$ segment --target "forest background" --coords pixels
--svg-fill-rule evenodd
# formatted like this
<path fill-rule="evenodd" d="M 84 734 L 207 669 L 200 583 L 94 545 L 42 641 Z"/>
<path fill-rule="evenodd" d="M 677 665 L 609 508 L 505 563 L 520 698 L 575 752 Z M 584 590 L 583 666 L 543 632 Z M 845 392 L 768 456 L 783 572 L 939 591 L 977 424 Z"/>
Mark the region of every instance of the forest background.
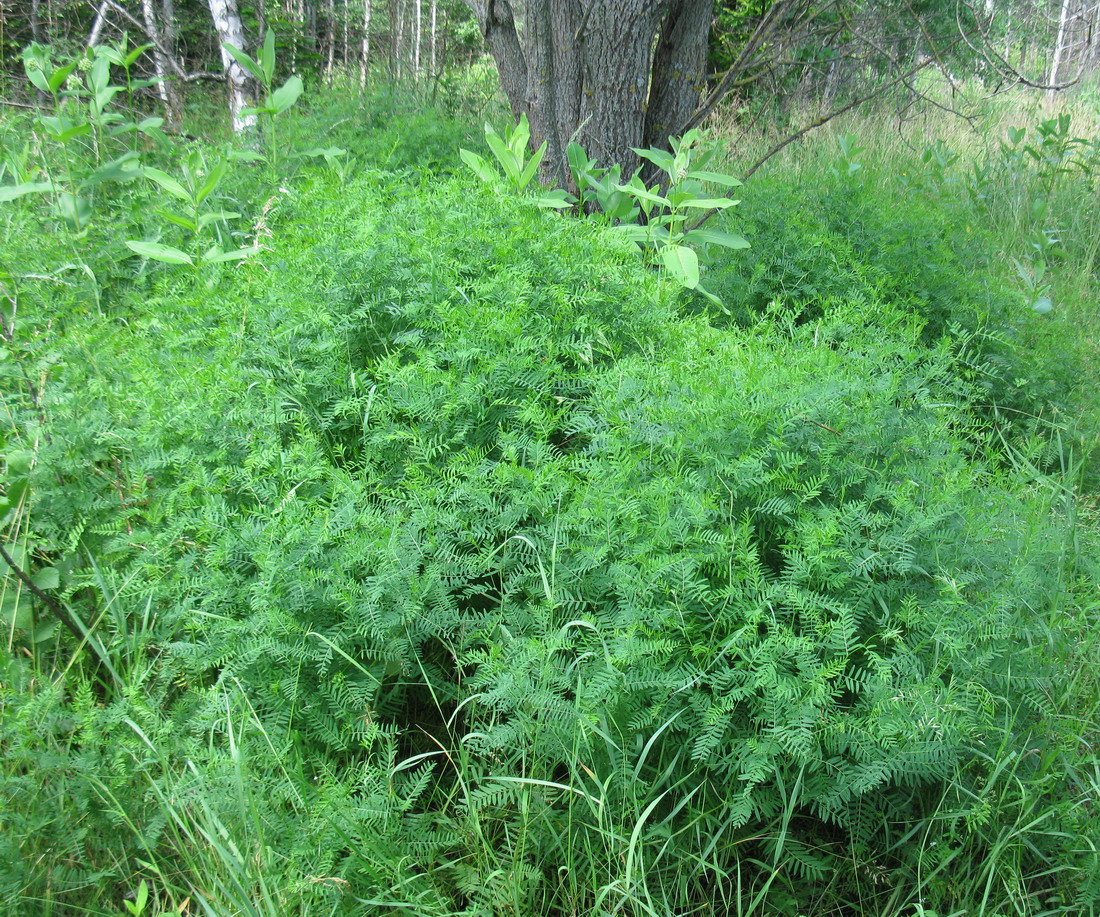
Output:
<path fill-rule="evenodd" d="M 1100 3 L 667 2 L 652 25 L 643 92 L 653 94 L 677 15 L 705 16 L 701 66 L 684 123 L 623 150 L 594 118 L 563 131 L 502 85 L 488 33 L 570 4 L 441 0 L 32 0 L 0 3 L 0 817 L 0 910 L 17 915 L 856 915 L 938 917 L 1095 914 L 1100 907 L 1100 606 L 1096 507 L 1100 306 Z M 642 9 L 634 0 L 589 3 L 607 22 Z"/>

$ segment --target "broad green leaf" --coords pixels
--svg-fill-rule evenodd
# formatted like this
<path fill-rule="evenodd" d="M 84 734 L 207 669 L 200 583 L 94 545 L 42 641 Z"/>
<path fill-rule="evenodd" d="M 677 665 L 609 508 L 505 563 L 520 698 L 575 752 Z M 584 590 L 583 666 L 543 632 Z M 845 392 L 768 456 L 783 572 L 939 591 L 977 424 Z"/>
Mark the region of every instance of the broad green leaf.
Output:
<path fill-rule="evenodd" d="M 665 151 L 657 149 L 644 149 L 634 148 L 633 152 L 639 156 L 651 162 L 670 175 L 674 167 L 674 157 L 669 153 Z"/>
<path fill-rule="evenodd" d="M 202 259 L 204 263 L 219 263 L 244 260 L 258 253 L 259 249 L 255 246 L 228 251 L 224 251 L 218 246 L 213 246 L 203 254 Z"/>
<path fill-rule="evenodd" d="M 33 615 L 32 604 L 25 591 L 20 592 L 14 589 L 5 591 L 0 611 L 0 625 L 5 631 L 18 630 L 28 630 L 33 624 Z"/>
<path fill-rule="evenodd" d="M 219 160 L 209 171 L 202 185 L 197 192 L 195 196 L 195 204 L 201 204 L 209 194 L 213 191 L 224 176 L 228 168 L 228 163 L 224 160 Z"/>
<path fill-rule="evenodd" d="M 669 245 L 660 252 L 660 260 L 672 276 L 686 288 L 694 289 L 699 285 L 700 275 L 698 257 L 692 249 L 685 246 L 675 245 Z"/>
<path fill-rule="evenodd" d="M 228 160 L 234 162 L 242 161 L 249 162 L 262 162 L 267 160 L 264 155 L 253 150 L 231 149 L 227 155 Z"/>
<path fill-rule="evenodd" d="M 110 62 L 105 56 L 97 56 L 92 65 L 88 71 L 88 84 L 94 95 L 98 97 L 99 93 L 106 89 L 109 83 L 110 67 Z"/>
<path fill-rule="evenodd" d="M 650 233 L 646 227 L 636 224 L 624 224 L 614 227 L 618 232 L 626 238 L 632 241 L 644 244 L 648 242 L 650 238 Z"/>
<path fill-rule="evenodd" d="M 57 199 L 57 210 L 62 219 L 73 229 L 77 231 L 84 229 L 90 220 L 92 215 L 91 203 L 86 197 L 68 192 L 62 192 Z"/>
<path fill-rule="evenodd" d="M 70 140 L 90 133 L 92 129 L 88 122 L 70 123 L 67 119 L 51 116 L 47 116 L 40 119 L 40 123 L 50 136 L 59 142 L 64 143 Z"/>
<path fill-rule="evenodd" d="M 637 185 L 632 184 L 626 185 L 619 184 L 615 186 L 617 190 L 624 192 L 640 200 L 643 200 L 662 207 L 668 207 L 669 203 L 668 199 L 645 188 L 640 183 Z"/>
<path fill-rule="evenodd" d="M 741 201 L 724 198 L 700 198 L 695 200 L 685 201 L 682 206 L 689 208 L 700 209 L 725 209 L 737 205 Z"/>
<path fill-rule="evenodd" d="M 129 69 L 143 53 L 153 47 L 150 43 L 136 47 L 122 60 L 121 64 L 124 68 Z"/>
<path fill-rule="evenodd" d="M 691 243 L 712 244 L 731 249 L 744 249 L 750 247 L 748 242 L 741 236 L 718 230 L 701 228 L 688 231 L 684 237 L 684 241 Z"/>
<path fill-rule="evenodd" d="M 583 183 L 587 178 L 587 174 L 593 170 L 595 162 L 589 160 L 586 152 L 580 144 L 574 141 L 567 146 L 566 155 L 567 161 L 574 180 L 579 190 L 584 191 Z"/>
<path fill-rule="evenodd" d="M 156 168 L 146 167 L 144 171 L 144 175 L 159 185 L 175 197 L 190 204 L 195 203 L 190 192 L 174 177 Z"/>
<path fill-rule="evenodd" d="M 186 217 L 158 208 L 154 212 L 171 223 L 179 226 L 193 233 L 197 233 L 200 227 L 192 220 Z"/>
<path fill-rule="evenodd" d="M 85 181 L 84 185 L 94 185 L 109 181 L 115 181 L 124 182 L 133 180 L 143 175 L 138 163 L 138 155 L 132 151 L 120 157 L 105 164 L 93 172 Z"/>
<path fill-rule="evenodd" d="M 111 85 L 95 93 L 94 100 L 95 111 L 101 114 L 108 104 L 111 102 L 115 95 L 121 91 L 122 87 Z"/>
<path fill-rule="evenodd" d="M 300 76 L 294 75 L 289 78 L 284 85 L 275 90 L 271 95 L 270 104 L 275 110 L 277 114 L 281 114 L 294 105 L 303 92 L 304 86 Z"/>
<path fill-rule="evenodd" d="M 547 150 L 548 145 L 545 141 L 528 162 L 521 173 L 517 181 L 517 186 L 519 190 L 523 189 L 532 181 L 543 158 Z"/>
<path fill-rule="evenodd" d="M 273 80 L 276 60 L 275 45 L 275 34 L 273 30 L 268 29 L 266 34 L 264 43 L 259 55 L 259 63 L 263 73 L 263 81 L 265 86 L 270 86 Z"/>
<path fill-rule="evenodd" d="M 727 314 L 730 314 L 728 309 L 722 301 L 722 300 L 703 287 L 704 286 L 700 283 L 693 289 L 698 293 L 702 294 L 705 298 L 718 307 Z"/>
<path fill-rule="evenodd" d="M 509 142 L 509 147 L 518 160 L 522 161 L 530 140 L 530 127 L 526 114 L 522 113 L 519 122 L 513 130 Z"/>
<path fill-rule="evenodd" d="M 500 164 L 509 180 L 514 184 L 518 183 L 520 168 L 515 155 L 512 151 L 492 128 L 486 125 L 485 139 L 495 157 Z"/>
<path fill-rule="evenodd" d="M 333 164 L 338 158 L 347 155 L 347 150 L 339 147 L 329 147 L 325 148 L 314 148 L 300 152 L 297 155 L 303 158 L 324 158 L 329 165 Z"/>
<path fill-rule="evenodd" d="M 735 177 L 721 173 L 694 170 L 688 172 L 686 177 L 698 180 L 722 185 L 728 187 L 739 187 L 743 183 Z"/>
<path fill-rule="evenodd" d="M 170 264 L 180 265 L 184 264 L 193 265 L 193 260 L 188 254 L 176 248 L 159 243 L 136 240 L 126 240 L 125 245 L 137 254 L 150 259 Z"/>
<path fill-rule="evenodd" d="M 60 573 L 57 568 L 52 566 L 42 568 L 35 573 L 31 578 L 37 588 L 43 591 L 57 589 L 60 584 Z"/>
<path fill-rule="evenodd" d="M 495 186 L 500 181 L 500 175 L 484 158 L 477 154 L 465 149 L 460 149 L 459 152 L 460 157 L 474 172 L 482 181 Z"/>
<path fill-rule="evenodd" d="M 4 546 L 6 551 L 18 567 L 25 568 L 27 550 L 22 544 L 14 543 L 9 543 Z M 10 572 L 10 568 L 4 559 L 0 556 L 0 575 L 6 575 Z"/>
<path fill-rule="evenodd" d="M 0 186 L 0 202 L 10 201 L 28 194 L 46 193 L 57 190 L 57 186 L 52 182 L 28 182 L 10 186 Z"/>
<path fill-rule="evenodd" d="M 251 57 L 243 51 L 224 41 L 221 46 L 236 62 L 252 76 L 263 84 L 264 82 L 264 72 L 258 63 Z"/>
<path fill-rule="evenodd" d="M 78 63 L 75 60 L 67 64 L 63 65 L 53 72 L 47 80 L 48 90 L 51 94 L 57 93 Z"/>
<path fill-rule="evenodd" d="M 164 119 L 160 118 L 147 118 L 133 127 L 136 130 L 156 140 L 163 150 L 174 150 L 175 144 L 160 128 L 163 123 Z"/>
<path fill-rule="evenodd" d="M 562 209 L 570 207 L 578 200 L 572 195 L 563 189 L 556 189 L 545 193 L 538 197 L 535 201 L 540 208 L 547 209 Z"/>
<path fill-rule="evenodd" d="M 1032 309 L 1039 314 L 1046 314 L 1052 311 L 1054 307 L 1052 300 L 1048 297 L 1044 296 L 1038 298 L 1032 305 Z"/>
<path fill-rule="evenodd" d="M 44 73 L 40 67 L 36 65 L 32 65 L 28 66 L 29 61 L 35 58 L 25 57 L 24 61 L 24 65 L 27 77 L 36 88 L 43 92 L 49 92 L 49 83 Z"/>
<path fill-rule="evenodd" d="M 202 214 L 198 220 L 198 225 L 200 230 L 213 223 L 233 219 L 239 218 L 241 214 L 237 212 L 223 211 L 217 211 Z"/>

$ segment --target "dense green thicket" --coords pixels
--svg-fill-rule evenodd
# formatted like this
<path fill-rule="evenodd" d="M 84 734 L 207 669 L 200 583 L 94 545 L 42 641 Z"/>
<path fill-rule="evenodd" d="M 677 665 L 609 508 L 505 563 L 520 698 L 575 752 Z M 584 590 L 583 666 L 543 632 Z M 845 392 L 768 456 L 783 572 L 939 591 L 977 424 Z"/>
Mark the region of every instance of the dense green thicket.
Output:
<path fill-rule="evenodd" d="M 52 217 L 36 202 L 7 216 L 6 491 L 27 485 L 25 511 L 11 535 L 28 570 L 57 569 L 56 594 L 93 633 L 95 644 L 78 650 L 40 601 L 11 625 L 2 679 L 3 903 L 11 913 L 113 913 L 143 879 L 161 906 L 244 914 L 445 914 L 922 913 L 1088 913 L 1100 892 L 1095 817 L 1095 535 L 1077 519 L 1073 475 L 1052 476 L 992 435 L 968 334 L 942 334 L 982 296 L 993 314 L 1006 294 L 937 241 L 907 273 L 902 220 L 865 209 L 776 220 L 785 191 L 773 180 L 746 211 L 755 244 L 746 268 L 726 268 L 724 293 L 740 323 L 682 314 L 672 292 L 614 233 L 427 172 L 303 167 L 265 207 L 266 251 L 254 262 L 189 270 L 118 260 L 114 285 L 94 287 L 38 235 Z M 860 251 L 857 227 L 896 242 Z"/>
<path fill-rule="evenodd" d="M 1082 316 L 1069 291 L 1055 290 L 1056 314 L 1040 314 L 1028 307 L 1043 291 L 1024 285 L 1013 266 L 1013 257 L 1023 260 L 1020 269 L 1049 282 L 1059 264 L 1066 277 L 1094 275 L 1093 226 L 1069 226 L 1062 221 L 1078 206 L 1081 193 L 1094 198 L 1088 175 L 1059 189 L 1061 199 L 1048 205 L 1040 176 L 1024 162 L 998 179 L 1015 190 L 1012 200 L 995 199 L 988 174 L 980 196 L 962 164 L 947 172 L 912 155 L 907 161 L 865 162 L 855 175 L 829 174 L 830 154 L 814 151 L 800 170 L 770 169 L 753 182 L 751 206 L 744 208 L 745 231 L 754 241 L 753 251 L 717 266 L 708 281 L 729 305 L 734 319 L 750 323 L 773 302 L 781 302 L 804 322 L 819 316 L 821 304 L 838 297 L 864 303 L 872 315 L 879 301 L 888 301 L 922 318 L 924 342 L 932 343 L 947 335 L 957 342 L 959 369 L 977 384 L 976 401 L 985 413 L 1020 430 L 1033 427 L 1025 418 L 1036 417 L 1049 434 L 1051 422 L 1068 437 L 1089 443 L 1096 436 L 1095 389 L 1088 366 L 1094 357 L 1092 314 Z M 1029 219 L 1025 214 L 1041 206 L 1045 213 Z"/>

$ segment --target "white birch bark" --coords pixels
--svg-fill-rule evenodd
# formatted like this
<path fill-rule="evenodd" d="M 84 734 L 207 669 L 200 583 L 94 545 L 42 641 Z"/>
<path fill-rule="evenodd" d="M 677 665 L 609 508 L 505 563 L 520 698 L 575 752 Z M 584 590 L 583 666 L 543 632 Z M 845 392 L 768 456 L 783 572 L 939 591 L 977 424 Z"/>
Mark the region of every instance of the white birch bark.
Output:
<path fill-rule="evenodd" d="M 431 72 L 434 77 L 437 72 L 437 22 L 438 0 L 431 0 Z"/>
<path fill-rule="evenodd" d="M 87 47 L 94 47 L 98 42 L 103 26 L 105 22 L 107 6 L 108 6 L 107 0 L 103 0 L 98 7 L 96 16 L 90 33 L 87 42 Z M 2 2 L 0 2 L 0 8 L 2 8 Z"/>
<path fill-rule="evenodd" d="M 349 70 L 349 21 L 350 17 L 349 0 L 342 0 L 343 6 L 342 37 L 343 41 L 342 56 L 342 60 L 345 80 L 348 78 Z"/>
<path fill-rule="evenodd" d="M 233 128 L 237 134 L 255 127 L 256 115 L 244 115 L 244 110 L 249 107 L 251 102 L 248 91 L 249 77 L 245 70 L 222 47 L 221 52 L 223 64 L 227 79 L 229 95 L 229 105 Z M 208 0 L 219 43 L 228 43 L 244 51 L 244 35 L 243 28 L 235 0 Z"/>
<path fill-rule="evenodd" d="M 415 39 L 413 53 L 413 71 L 415 76 L 419 78 L 421 67 L 422 23 L 422 0 L 415 0 Z"/>
<path fill-rule="evenodd" d="M 153 44 L 154 71 L 158 80 L 156 88 L 165 109 L 167 122 L 172 125 L 177 125 L 180 120 L 180 113 L 174 85 L 169 83 L 170 66 L 165 49 L 165 40 L 157 21 L 152 0 L 141 0 L 142 15 L 146 33 Z"/>
<path fill-rule="evenodd" d="M 363 0 L 364 13 L 360 61 L 360 91 L 365 91 L 368 73 L 370 49 L 371 0 Z"/>
<path fill-rule="evenodd" d="M 335 0 L 327 0 L 325 13 L 327 19 L 326 34 L 327 52 L 325 74 L 326 86 L 331 88 L 333 80 L 333 73 L 335 57 Z"/>
<path fill-rule="evenodd" d="M 1070 0 L 1062 0 L 1060 8 L 1059 23 L 1054 48 L 1053 58 L 1049 75 L 1048 84 L 1051 88 L 1048 91 L 1048 98 L 1053 99 L 1057 82 L 1060 67 L 1064 51 L 1065 38 L 1070 6 Z"/>

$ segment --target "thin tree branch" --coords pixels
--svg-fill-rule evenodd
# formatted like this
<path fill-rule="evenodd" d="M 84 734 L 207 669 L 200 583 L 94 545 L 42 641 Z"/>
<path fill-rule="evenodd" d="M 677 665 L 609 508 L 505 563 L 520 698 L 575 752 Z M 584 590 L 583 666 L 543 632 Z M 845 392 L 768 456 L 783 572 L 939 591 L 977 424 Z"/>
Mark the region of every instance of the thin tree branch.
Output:
<path fill-rule="evenodd" d="M 0 544 L 0 556 L 19 580 L 52 612 L 59 622 L 67 628 L 79 642 L 85 641 L 85 636 L 57 602 L 37 586 L 26 572 L 15 561 L 2 544 Z"/>
<path fill-rule="evenodd" d="M 742 72 L 755 56 L 760 47 L 774 34 L 780 22 L 802 0 L 781 0 L 768 10 L 723 78 L 700 107 L 676 133 L 681 134 L 703 122 L 732 87 Z"/>
<path fill-rule="evenodd" d="M 870 92 L 818 118 L 774 146 L 750 167 L 742 176 L 742 180 L 747 180 L 767 161 L 787 146 L 813 130 L 856 107 L 876 97 L 891 88 L 908 80 L 917 73 L 937 62 L 934 58 L 929 58 L 892 80 L 877 87 Z M 953 44 L 958 43 L 958 38 Z M 712 214 L 708 213 L 707 218 Z"/>
<path fill-rule="evenodd" d="M 929 58 L 892 80 L 877 87 L 872 91 L 816 119 L 775 145 L 751 166 L 742 176 L 742 180 L 746 181 L 768 160 L 792 143 L 824 124 L 883 93 L 889 89 L 909 79 L 917 73 L 937 62 L 934 58 Z M 705 212 L 689 229 L 697 229 L 721 211 L 717 208 Z M 962 40 L 961 36 L 948 46 L 948 49 Z"/>

